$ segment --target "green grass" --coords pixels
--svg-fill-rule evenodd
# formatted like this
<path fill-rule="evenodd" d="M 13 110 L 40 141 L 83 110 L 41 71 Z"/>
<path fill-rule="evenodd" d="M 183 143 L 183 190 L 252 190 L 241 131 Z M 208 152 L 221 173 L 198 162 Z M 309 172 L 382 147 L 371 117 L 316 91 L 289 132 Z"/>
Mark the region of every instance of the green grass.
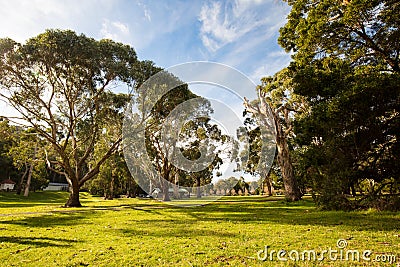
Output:
<path fill-rule="evenodd" d="M 70 209 L 61 208 L 67 197 L 67 193 L 32 193 L 28 199 L 9 193 L 0 193 L 0 266 L 228 266 L 396 266 L 396 264 L 360 261 L 315 261 L 281 262 L 276 260 L 263 262 L 257 259 L 257 252 L 268 245 L 270 250 L 312 250 L 321 251 L 330 247 L 335 250 L 337 239 L 347 239 L 349 249 L 365 250 L 369 249 L 373 251 L 371 258 L 381 254 L 396 254 L 400 259 L 400 213 L 368 211 L 348 212 L 317 211 L 310 200 L 305 200 L 295 203 L 286 203 L 280 198 L 246 197 L 226 197 L 207 205 L 188 208 L 167 205 L 153 200 L 131 199 L 118 199 L 107 201 L 83 193 L 81 199 L 85 207 Z"/>

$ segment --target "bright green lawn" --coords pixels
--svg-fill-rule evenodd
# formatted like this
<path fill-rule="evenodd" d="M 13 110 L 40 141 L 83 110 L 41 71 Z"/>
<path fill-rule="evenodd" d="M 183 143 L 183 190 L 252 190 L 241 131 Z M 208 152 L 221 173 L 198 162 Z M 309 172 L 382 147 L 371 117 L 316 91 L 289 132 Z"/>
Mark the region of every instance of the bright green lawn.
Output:
<path fill-rule="evenodd" d="M 349 249 L 362 251 L 368 249 L 374 250 L 371 259 L 382 254 L 396 254 L 400 259 L 400 213 L 386 213 L 372 211 L 352 212 L 327 212 L 317 211 L 311 201 L 307 200 L 296 203 L 285 203 L 281 198 L 243 197 L 227 197 L 208 205 L 189 208 L 170 206 L 152 200 L 130 199 L 118 199 L 109 201 L 83 194 L 81 200 L 85 208 L 67 209 L 59 207 L 66 201 L 67 193 L 32 193 L 28 200 L 11 193 L 0 193 L 0 266 L 208 266 L 396 266 L 396 264 L 360 261 L 336 261 L 280 262 L 276 260 L 263 262 L 257 259 L 257 252 L 269 244 L 271 250 L 314 250 L 318 252 L 329 248 L 336 249 L 337 239 L 347 239 Z"/>

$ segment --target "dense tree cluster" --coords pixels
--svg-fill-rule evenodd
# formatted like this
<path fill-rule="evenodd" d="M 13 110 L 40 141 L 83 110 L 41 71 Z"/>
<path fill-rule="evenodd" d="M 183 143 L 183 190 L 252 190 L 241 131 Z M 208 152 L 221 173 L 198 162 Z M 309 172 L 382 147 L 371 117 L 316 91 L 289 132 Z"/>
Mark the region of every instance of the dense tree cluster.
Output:
<path fill-rule="evenodd" d="M 19 112 L 20 116 L 16 122 L 22 121 L 32 127 L 37 134 L 49 144 L 54 152 L 54 158 L 46 157 L 47 168 L 64 176 L 70 185 L 71 195 L 65 206 L 80 206 L 79 195 L 80 188 L 99 173 L 102 165 L 119 149 L 121 141 L 121 124 L 117 121 L 122 113 L 126 98 L 112 95 L 110 90 L 118 86 L 128 86 L 134 89 L 156 70 L 149 62 L 142 62 L 138 60 L 135 51 L 129 46 L 109 40 L 102 40 L 98 41 L 70 31 L 49 30 L 44 33 L 30 39 L 24 44 L 19 44 L 9 39 L 0 39 L 0 76 L 1 96 Z M 105 138 L 104 131 L 114 133 L 106 135 L 108 139 L 102 149 L 97 149 L 96 144 Z M 113 125 L 111 130 L 109 125 Z"/>
<path fill-rule="evenodd" d="M 19 195 L 23 192 L 24 196 L 29 196 L 29 190 L 35 191 L 42 189 L 47 185 L 49 181 L 57 182 L 64 179 L 60 178 L 58 174 L 53 172 L 46 167 L 44 154 L 46 150 L 46 142 L 36 134 L 33 128 L 22 127 L 13 125 L 5 118 L 0 118 L 0 162 L 1 166 L 0 173 L 0 179 L 10 179 L 16 183 L 15 189 Z"/>
<path fill-rule="evenodd" d="M 287 200 L 297 200 L 303 194 L 311 192 L 318 205 L 327 209 L 348 209 L 370 207 L 381 209 L 400 209 L 399 143 L 400 121 L 400 75 L 399 71 L 400 41 L 399 27 L 400 21 L 400 4 L 395 1 L 323 1 L 302 0 L 298 1 L 285 1 L 292 7 L 286 25 L 280 29 L 279 43 L 287 52 L 291 52 L 293 59 L 289 66 L 270 77 L 263 78 L 258 88 L 259 100 L 253 103 L 245 102 L 246 109 L 260 125 L 268 125 L 276 131 L 277 160 L 285 187 Z M 252 158 L 256 158 L 261 152 L 257 146 L 257 130 L 252 130 L 253 148 Z M 251 162 L 247 169 L 254 172 L 256 166 Z M 272 115 L 274 121 L 268 120 L 268 115 Z"/>
<path fill-rule="evenodd" d="M 288 68 L 292 79 L 293 94 L 306 98 L 308 110 L 296 118 L 294 124 L 295 137 L 294 142 L 297 165 L 297 174 L 305 181 L 314 194 L 318 204 L 325 208 L 351 209 L 357 207 L 400 208 L 399 194 L 400 190 L 399 160 L 400 150 L 400 71 L 399 66 L 400 44 L 400 4 L 396 1 L 287 1 L 292 8 L 287 23 L 281 30 L 279 42 L 288 51 L 293 52 L 293 61 Z"/>
<path fill-rule="evenodd" d="M 95 40 L 71 31 L 49 30 L 21 44 L 5 38 L 0 40 L 0 93 L 20 114 L 19 118 L 1 119 L 0 124 L 0 164 L 2 177 L 16 179 L 19 190 L 39 189 L 50 179 L 64 177 L 71 186 L 71 195 L 65 206 L 80 206 L 79 192 L 82 188 L 110 199 L 122 193 L 132 197 L 140 191 L 132 176 L 149 178 L 145 187 L 159 187 L 168 201 L 170 186 L 198 187 L 209 184 L 225 158 L 237 159 L 243 156 L 235 154 L 235 143 L 207 118 L 212 112 L 210 103 L 191 92 L 188 85 L 164 71 L 156 80 L 142 88 L 148 78 L 161 71 L 152 61 L 139 61 L 133 48 L 110 40 Z M 400 169 L 399 165 L 400 145 L 400 2 L 392 0 L 367 1 L 363 0 L 342 1 L 338 0 L 285 0 L 291 8 L 287 22 L 280 30 L 279 44 L 293 56 L 290 65 L 270 77 L 263 78 L 257 89 L 259 99 L 252 102 L 245 100 L 246 125 L 242 130 L 247 132 L 249 153 L 246 165 L 237 168 L 261 178 L 258 184 L 270 194 L 281 185 L 288 201 L 298 201 L 305 193 L 311 193 L 319 207 L 330 209 L 372 208 L 400 210 Z M 249 185 L 243 179 L 222 179 L 198 192 L 198 198 L 205 194 L 242 194 L 255 193 L 256 181 Z M 124 151 L 136 164 L 130 172 L 123 156 L 122 137 L 124 119 L 133 123 L 139 120 L 140 127 L 132 129 L 132 142 L 136 137 L 138 128 L 142 131 L 144 150 Z M 216 157 L 203 171 L 185 171 L 176 167 L 171 159 L 179 153 L 192 164 L 201 157 L 205 146 Z M 277 150 L 273 167 L 259 164 L 267 151 L 262 151 L 264 126 L 276 134 L 267 149 Z M 175 109 L 183 103 L 189 103 L 191 117 L 180 118 Z M 130 94 L 115 94 L 110 90 L 117 86 L 124 86 L 130 89 Z M 124 113 L 130 100 L 138 106 L 138 114 Z M 172 85 L 174 90 L 162 91 Z M 180 119 L 187 122 L 181 126 Z"/>
<path fill-rule="evenodd" d="M 134 181 L 123 156 L 122 137 L 123 119 L 128 103 L 134 99 L 140 102 L 139 108 L 142 113 L 150 106 L 151 111 L 149 116 L 143 119 L 146 152 L 151 160 L 151 164 L 165 181 L 187 186 L 198 186 L 210 183 L 215 169 L 222 163 L 217 143 L 223 143 L 228 140 L 215 125 L 211 124 L 207 116 L 211 111 L 209 102 L 203 99 L 192 107 L 194 117 L 190 123 L 183 125 L 183 130 L 173 131 L 180 134 L 178 144 L 176 141 L 178 136 L 160 136 L 171 113 L 179 104 L 198 97 L 189 90 L 188 86 L 166 72 L 161 73 L 160 78 L 154 85 L 159 89 L 165 88 L 170 82 L 181 84 L 157 100 L 158 94 L 150 95 L 150 88 L 141 88 L 142 83 L 161 70 L 150 61 L 139 61 L 132 47 L 106 39 L 98 41 L 71 31 L 49 30 L 30 39 L 24 44 L 17 43 L 10 39 L 0 39 L 0 96 L 18 111 L 20 117 L 12 118 L 2 123 L 1 160 L 5 177 L 11 177 L 22 185 L 26 184 L 25 189 L 36 188 L 34 184 L 41 179 L 42 183 L 48 182 L 49 178 L 45 171 L 64 178 L 70 185 L 70 197 L 65 206 L 70 207 L 80 206 L 79 193 L 83 189 L 110 199 L 121 194 L 133 196 L 143 192 Z M 170 160 L 169 148 L 177 149 L 190 161 L 198 158 L 201 150 L 208 138 L 217 156 L 209 167 L 200 172 L 184 173 L 174 166 Z M 8 135 L 14 128 L 32 131 L 32 135 L 17 139 Z M 168 185 L 154 181 L 154 185 L 162 189 L 166 200 L 169 198 Z M 149 177 L 146 168 L 140 167 L 133 175 L 139 177 Z M 127 88 L 129 94 L 113 94 L 113 88 Z M 136 155 L 131 161 L 144 158 Z M 158 101 L 151 106 L 153 100 Z"/>

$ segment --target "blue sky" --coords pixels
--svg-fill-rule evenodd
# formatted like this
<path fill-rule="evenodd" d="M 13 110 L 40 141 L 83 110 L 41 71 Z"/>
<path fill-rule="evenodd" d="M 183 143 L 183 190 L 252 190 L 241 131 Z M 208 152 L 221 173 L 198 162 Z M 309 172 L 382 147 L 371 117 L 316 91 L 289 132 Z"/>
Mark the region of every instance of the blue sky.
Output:
<path fill-rule="evenodd" d="M 261 77 L 272 74 L 288 64 L 290 57 L 277 44 L 279 29 L 284 23 L 289 10 L 288 6 L 280 0 L 192 1 L 175 0 L 160 1 L 96 0 L 85 0 L 81 1 L 73 0 L 27 0 L 11 1 L 1 0 L 0 5 L 0 15 L 2 22 L 0 26 L 0 38 L 9 37 L 19 42 L 23 42 L 27 39 L 40 33 L 49 28 L 71 29 L 79 33 L 83 33 L 96 39 L 109 38 L 129 44 L 135 48 L 140 59 L 146 59 L 154 61 L 157 65 L 166 68 L 176 64 L 192 61 L 203 60 L 223 63 L 238 69 L 257 83 Z"/>

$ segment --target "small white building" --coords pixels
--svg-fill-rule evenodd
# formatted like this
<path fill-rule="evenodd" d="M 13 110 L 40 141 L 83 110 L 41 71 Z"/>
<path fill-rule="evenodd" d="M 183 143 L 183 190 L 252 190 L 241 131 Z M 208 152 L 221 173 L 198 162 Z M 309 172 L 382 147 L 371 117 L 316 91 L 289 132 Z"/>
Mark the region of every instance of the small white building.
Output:
<path fill-rule="evenodd" d="M 42 190 L 45 191 L 69 191 L 69 184 L 65 183 L 56 183 L 50 182 L 47 187 Z"/>
<path fill-rule="evenodd" d="M 0 184 L 0 190 L 7 190 L 5 191 L 13 190 L 16 183 L 13 181 L 9 179 L 7 179 L 3 181 Z"/>

